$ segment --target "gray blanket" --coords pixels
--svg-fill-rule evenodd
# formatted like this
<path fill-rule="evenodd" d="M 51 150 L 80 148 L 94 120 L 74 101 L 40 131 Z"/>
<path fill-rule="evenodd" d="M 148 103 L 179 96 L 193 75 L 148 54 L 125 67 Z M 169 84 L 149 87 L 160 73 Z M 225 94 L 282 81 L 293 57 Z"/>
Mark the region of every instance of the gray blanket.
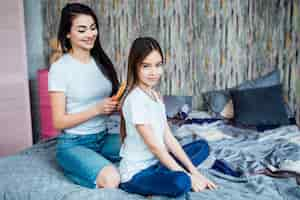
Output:
<path fill-rule="evenodd" d="M 244 176 L 240 178 L 233 178 L 210 169 L 200 169 L 202 173 L 218 184 L 219 188 L 213 191 L 207 190 L 200 193 L 191 192 L 176 199 L 187 199 L 191 200 L 202 199 L 210 200 L 215 199 L 241 200 L 245 199 L 281 200 L 286 199 L 292 200 L 300 199 L 300 188 L 296 183 L 295 179 L 291 178 L 287 179 L 278 179 L 256 174 L 255 172 L 263 168 L 267 164 L 277 165 L 281 162 L 286 159 L 300 160 L 300 149 L 299 142 L 300 132 L 296 126 L 288 126 L 261 133 L 253 131 L 235 128 L 224 124 L 218 124 L 218 128 L 232 137 L 216 141 L 210 141 L 211 153 L 216 157 L 227 161 L 244 172 Z M 0 159 L 0 199 L 7 200 L 80 200 L 86 199 L 93 200 L 110 199 L 108 200 L 121 199 L 145 199 L 141 195 L 129 194 L 118 189 L 88 189 L 74 184 L 65 178 L 61 170 L 55 161 L 55 152 L 56 138 L 33 146 L 20 153 Z M 152 199 L 169 199 L 166 197 L 154 196 Z M 185 141 L 192 139 L 188 135 Z"/>

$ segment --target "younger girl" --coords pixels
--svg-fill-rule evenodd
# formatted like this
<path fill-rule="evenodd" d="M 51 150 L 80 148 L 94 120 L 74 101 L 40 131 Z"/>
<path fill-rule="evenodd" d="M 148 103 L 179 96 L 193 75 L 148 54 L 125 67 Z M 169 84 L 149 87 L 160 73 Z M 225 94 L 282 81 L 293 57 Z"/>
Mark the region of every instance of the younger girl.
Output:
<path fill-rule="evenodd" d="M 120 154 L 122 158 L 120 165 L 121 182 L 120 187 L 127 192 L 136 193 L 144 195 L 164 195 L 174 197 L 178 196 L 192 189 L 197 192 L 206 188 L 215 189 L 216 185 L 198 172 L 196 167 L 208 157 L 209 149 L 207 142 L 200 140 L 187 145 L 182 148 L 171 132 L 166 119 L 165 107 L 158 93 L 153 89 L 160 79 L 162 74 L 163 54 L 158 42 L 152 38 L 146 37 L 135 39 L 130 51 L 128 64 L 127 91 L 123 99 L 122 110 L 121 133 L 122 146 Z"/>

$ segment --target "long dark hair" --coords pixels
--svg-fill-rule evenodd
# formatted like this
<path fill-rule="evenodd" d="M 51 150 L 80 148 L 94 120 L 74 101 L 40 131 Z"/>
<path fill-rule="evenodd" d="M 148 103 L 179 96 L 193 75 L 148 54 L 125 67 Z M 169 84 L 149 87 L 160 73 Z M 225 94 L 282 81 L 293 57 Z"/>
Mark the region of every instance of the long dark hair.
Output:
<path fill-rule="evenodd" d="M 96 25 L 98 32 L 95 42 L 94 46 L 91 50 L 91 55 L 95 60 L 99 69 L 112 84 L 112 94 L 116 93 L 119 86 L 119 83 L 115 69 L 111 61 L 104 51 L 100 43 L 99 34 L 99 27 L 97 18 L 95 14 L 91 8 L 83 4 L 77 3 L 69 3 L 62 9 L 61 16 L 58 34 L 58 39 L 63 53 L 66 53 L 70 51 L 72 47 L 70 41 L 67 37 L 67 35 L 70 31 L 72 26 L 72 22 L 75 17 L 79 15 L 88 15 L 92 17 Z"/>
<path fill-rule="evenodd" d="M 138 77 L 138 73 L 139 67 L 143 60 L 153 51 L 157 51 L 161 54 L 162 60 L 164 60 L 163 53 L 159 44 L 156 40 L 150 37 L 140 37 L 135 40 L 132 45 L 130 51 L 128 60 L 127 81 L 126 92 L 122 99 L 121 104 L 122 107 L 126 97 L 136 85 L 139 81 Z M 125 121 L 122 111 L 121 112 L 121 118 L 120 131 L 121 139 L 122 143 L 123 143 L 126 136 L 126 132 Z"/>

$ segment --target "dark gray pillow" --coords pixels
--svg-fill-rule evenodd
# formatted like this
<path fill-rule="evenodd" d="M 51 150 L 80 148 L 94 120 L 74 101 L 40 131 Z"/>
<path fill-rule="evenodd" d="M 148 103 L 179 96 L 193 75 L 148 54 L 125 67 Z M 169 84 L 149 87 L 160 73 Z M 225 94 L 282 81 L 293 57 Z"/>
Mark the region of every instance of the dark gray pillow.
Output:
<path fill-rule="evenodd" d="M 229 101 L 231 99 L 229 90 L 232 90 L 230 89 L 226 90 L 220 90 L 207 92 L 203 94 L 203 97 L 206 105 L 208 109 L 214 116 L 218 117 L 222 117 L 220 113 L 222 112 L 225 106 Z M 277 69 L 265 75 L 254 80 L 245 81 L 236 87 L 235 89 L 240 90 L 255 88 L 267 87 L 280 84 L 280 71 Z"/>
<path fill-rule="evenodd" d="M 188 106 L 191 111 L 192 107 L 192 96 L 181 96 L 165 95 L 163 98 L 165 106 L 166 106 L 166 111 L 167 117 L 171 118 L 175 116 L 178 112 L 180 112 L 183 106 L 186 105 Z"/>
<path fill-rule="evenodd" d="M 285 125 L 289 124 L 288 117 L 285 108 L 284 101 L 282 96 L 282 92 L 281 85 L 275 85 L 275 86 L 259 88 L 243 90 L 231 90 L 230 92 L 233 100 L 234 108 L 234 121 L 239 124 L 250 126 L 267 125 Z"/>

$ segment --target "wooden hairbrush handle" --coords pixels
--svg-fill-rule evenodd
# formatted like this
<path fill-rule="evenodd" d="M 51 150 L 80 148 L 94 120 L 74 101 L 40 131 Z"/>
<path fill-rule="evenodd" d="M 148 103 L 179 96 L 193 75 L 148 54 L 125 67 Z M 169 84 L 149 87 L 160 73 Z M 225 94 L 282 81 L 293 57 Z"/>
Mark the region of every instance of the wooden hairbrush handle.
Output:
<path fill-rule="evenodd" d="M 126 82 L 122 82 L 122 83 L 119 88 L 116 94 L 112 96 L 112 99 L 116 101 L 118 101 L 122 96 L 125 91 L 126 87 Z"/>

